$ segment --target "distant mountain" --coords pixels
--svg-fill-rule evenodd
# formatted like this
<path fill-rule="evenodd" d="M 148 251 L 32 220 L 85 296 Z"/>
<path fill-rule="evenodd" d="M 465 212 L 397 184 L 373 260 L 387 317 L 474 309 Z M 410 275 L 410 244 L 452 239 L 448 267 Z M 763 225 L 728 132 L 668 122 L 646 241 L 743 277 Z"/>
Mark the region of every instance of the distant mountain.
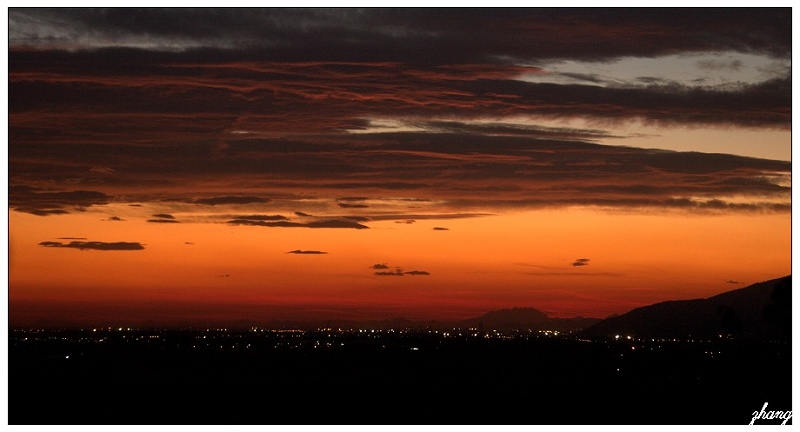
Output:
<path fill-rule="evenodd" d="M 398 318 L 383 320 L 360 321 L 350 320 L 280 321 L 276 320 L 270 321 L 266 326 L 270 328 L 296 328 L 309 329 L 328 328 L 385 330 L 392 329 L 425 329 L 438 330 L 467 329 L 472 328 L 485 331 L 498 330 L 553 330 L 565 333 L 572 332 L 584 329 L 601 321 L 597 318 L 550 318 L 545 313 L 533 308 L 514 308 L 492 311 L 478 317 L 457 321 L 440 321 L 436 320 L 420 321 L 413 321 L 403 318 Z"/>
<path fill-rule="evenodd" d="M 638 337 L 679 338 L 695 337 L 700 338 L 716 338 L 720 335 L 740 338 L 772 340 L 776 339 L 787 340 L 791 338 L 791 275 L 784 277 L 754 284 L 747 287 L 727 292 L 705 299 L 669 301 L 638 308 L 622 315 L 606 319 L 578 333 L 579 337 L 598 338 L 611 337 L 615 335 L 630 335 Z"/>
<path fill-rule="evenodd" d="M 515 308 L 492 311 L 478 317 L 452 323 L 457 327 L 466 328 L 476 328 L 484 330 L 555 330 L 561 332 L 567 332 L 580 330 L 599 322 L 601 319 L 580 317 L 572 318 L 549 318 L 545 313 L 533 308 Z"/>

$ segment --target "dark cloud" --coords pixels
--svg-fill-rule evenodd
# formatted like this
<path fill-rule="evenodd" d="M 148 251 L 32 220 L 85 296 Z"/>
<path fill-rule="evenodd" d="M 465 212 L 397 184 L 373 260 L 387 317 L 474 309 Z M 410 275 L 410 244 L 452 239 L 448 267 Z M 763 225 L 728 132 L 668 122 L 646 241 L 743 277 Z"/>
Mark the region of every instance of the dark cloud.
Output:
<path fill-rule="evenodd" d="M 57 215 L 64 214 L 69 214 L 69 212 L 64 210 L 58 209 L 32 209 L 21 207 L 15 208 L 15 210 L 39 216 Z"/>
<path fill-rule="evenodd" d="M 431 274 L 426 271 L 414 270 L 408 271 L 404 271 L 401 269 L 397 269 L 394 271 L 379 271 L 374 273 L 374 275 L 381 276 L 402 276 L 406 275 L 415 276 L 427 276 Z"/>
<path fill-rule="evenodd" d="M 423 119 L 442 117 L 471 119 L 491 116 L 549 118 L 594 118 L 609 121 L 641 120 L 665 125 L 686 124 L 789 128 L 792 119 L 786 108 L 791 106 L 791 79 L 788 74 L 763 82 L 715 89 L 660 82 L 635 86 L 532 83 L 516 79 L 524 73 L 537 73 L 535 69 L 500 64 L 476 66 L 464 64 L 426 68 L 398 63 L 364 63 L 348 65 L 345 73 L 340 62 L 294 63 L 244 62 L 163 67 L 156 61 L 150 69 L 125 71 L 131 78 L 124 80 L 89 70 L 55 74 L 38 66 L 41 61 L 24 61 L 35 53 L 11 53 L 13 63 L 20 66 L 9 73 L 10 112 L 14 134 L 30 134 L 25 119 L 41 125 L 45 117 L 32 118 L 31 111 L 57 104 L 62 108 L 93 104 L 95 111 L 83 113 L 84 118 L 64 125 L 56 112 L 46 113 L 54 121 L 39 130 L 62 133 L 64 142 L 92 142 L 95 137 L 105 139 L 124 134 L 130 143 L 149 144 L 153 139 L 169 137 L 174 144 L 187 143 L 193 138 L 224 137 L 230 141 L 206 141 L 208 156 L 223 158 L 233 153 L 230 142 L 314 131 L 330 132 L 366 128 L 363 117 L 394 117 L 415 119 L 429 131 L 453 133 L 469 129 L 476 133 L 542 137 L 564 135 L 592 139 L 606 137 L 602 131 L 586 131 L 495 123 L 471 125 Z M 94 126 L 93 134 L 81 137 L 77 132 L 103 118 L 104 126 Z M 86 168 L 65 167 L 73 175 L 88 175 Z M 126 117 L 119 101 L 128 101 L 133 112 Z M 165 101 L 164 88 L 182 89 Z M 63 101 L 47 97 L 55 91 L 66 96 Z M 85 61 L 92 64 L 101 61 L 88 52 Z M 274 160 L 272 168 L 289 168 L 281 160 Z M 214 107 L 219 115 L 210 120 L 207 107 Z M 314 99 L 325 94 L 324 111 Z M 258 111 L 262 114 L 241 117 L 241 111 Z M 329 172 L 338 168 L 334 165 L 314 167 Z M 281 112 L 274 112 L 275 102 L 287 107 Z M 103 158 L 93 158 L 86 163 L 102 164 Z M 299 124 L 296 117 L 301 115 L 308 120 Z M 108 174 L 91 173 L 105 180 Z M 140 112 L 151 112 L 151 117 L 143 117 Z M 235 201 L 249 197 L 226 197 Z M 335 118 L 328 114 L 332 110 L 338 113 Z M 263 79 L 275 75 L 275 80 Z"/>
<path fill-rule="evenodd" d="M 15 9 L 9 9 L 9 43 L 12 49 L 26 46 L 67 48 L 132 47 L 175 52 L 202 48 L 217 50 L 213 56 L 240 57 L 242 52 L 287 61 L 338 59 L 348 61 L 400 61 L 430 63 L 437 59 L 475 62 L 491 58 L 574 58 L 599 59 L 626 56 L 657 56 L 678 52 L 734 50 L 748 52 L 764 52 L 789 58 L 791 51 L 791 8 L 666 8 L 393 8 L 290 8 L 239 9 L 211 8 L 188 9 L 142 8 Z M 194 55 L 202 58 L 203 50 Z"/>
<path fill-rule="evenodd" d="M 536 125 L 493 122 L 482 122 L 477 124 L 451 120 L 452 121 L 418 121 L 413 123 L 414 126 L 437 133 L 470 134 L 497 136 L 524 136 L 532 138 L 553 139 L 576 139 L 591 140 L 603 138 L 624 138 L 619 136 L 614 136 L 603 130 L 559 127 L 548 127 Z"/>
<path fill-rule="evenodd" d="M 83 250 L 100 250 L 104 251 L 117 250 L 142 250 L 144 249 L 143 245 L 137 242 L 109 242 L 87 241 L 74 241 L 66 243 L 51 241 L 39 242 L 40 246 L 48 247 L 67 248 L 71 248 Z"/>
<path fill-rule="evenodd" d="M 731 284 L 740 284 L 740 282 L 735 280 L 727 280 L 726 283 Z"/>
<path fill-rule="evenodd" d="M 340 202 L 338 203 L 337 203 L 339 207 L 344 208 L 368 208 L 371 206 L 364 204 L 355 204 Z"/>
<path fill-rule="evenodd" d="M 427 276 L 431 274 L 426 271 L 416 270 L 412 270 L 406 271 L 399 267 L 395 267 L 394 270 L 389 271 L 389 265 L 385 263 L 378 263 L 370 266 L 371 269 L 376 270 L 381 270 L 374 272 L 374 275 L 379 276 L 402 276 L 406 275 L 415 276 Z"/>
<path fill-rule="evenodd" d="M 216 277 L 227 278 L 231 277 L 230 276 L 230 274 L 218 274 L 220 275 L 216 275 Z"/>
<path fill-rule="evenodd" d="M 147 222 L 150 223 L 172 224 L 176 223 L 180 223 L 173 215 L 164 213 L 154 214 L 151 216 L 157 219 L 148 219 Z"/>
<path fill-rule="evenodd" d="M 428 214 L 406 213 L 407 214 L 396 213 L 392 214 L 374 214 L 366 216 L 368 220 L 383 221 L 395 220 L 399 223 L 407 223 L 407 221 L 413 221 L 409 223 L 414 223 L 418 220 L 438 220 L 461 219 L 489 216 L 492 214 L 488 213 L 450 213 Z"/>
<path fill-rule="evenodd" d="M 317 221 L 308 223 L 303 226 L 311 228 L 345 228 L 364 229 L 368 229 L 369 227 L 356 222 L 351 220 L 325 220 L 321 221 Z"/>
<path fill-rule="evenodd" d="M 307 163 L 296 165 L 297 172 L 287 169 L 279 174 L 265 172 L 263 163 L 274 157 L 272 150 L 251 150 L 249 143 L 232 143 L 235 152 L 224 162 L 202 168 L 200 159 L 194 172 L 149 172 L 147 167 L 134 162 L 125 172 L 138 173 L 139 180 L 132 178 L 127 185 L 118 185 L 125 195 L 141 194 L 151 184 L 171 183 L 174 188 L 192 187 L 193 178 L 211 173 L 221 182 L 240 184 L 242 175 L 255 179 L 278 175 L 270 184 L 273 190 L 294 191 L 311 190 L 328 191 L 332 194 L 343 191 L 369 191 L 435 198 L 450 208 L 427 213 L 409 213 L 408 209 L 383 210 L 380 200 L 369 202 L 375 213 L 359 215 L 359 221 L 443 219 L 481 215 L 480 210 L 515 207 L 559 207 L 577 205 L 630 208 L 639 207 L 736 212 L 787 212 L 791 209 L 790 162 L 765 160 L 729 155 L 688 152 L 675 152 L 597 145 L 579 141 L 537 140 L 508 136 L 397 133 L 378 136 L 356 136 L 349 138 L 350 144 L 336 143 L 343 150 L 338 157 L 332 152 L 312 151 L 305 148 L 303 142 L 295 142 L 298 153 L 291 159 Z M 43 192 L 29 193 L 31 187 L 10 189 L 10 208 L 42 215 L 66 213 L 65 200 Z M 90 148 L 73 156 L 61 154 L 61 147 L 46 146 L 52 158 L 82 158 L 91 153 Z M 349 172 L 346 180 L 339 174 L 306 167 L 335 165 Z M 99 193 L 95 204 L 125 199 Z M 10 164 L 15 165 L 15 155 L 37 147 L 13 147 Z M 148 159 L 170 160 L 149 152 L 130 160 Z M 42 168 L 41 178 L 59 182 L 59 176 L 49 178 L 48 170 Z M 176 165 L 187 157 L 176 154 L 171 157 Z M 461 207 L 468 211 L 461 213 L 443 212 Z M 120 148 L 117 157 L 124 160 L 126 149 Z M 281 149 L 280 153 L 289 161 L 291 152 Z M 369 147 L 385 139 L 391 140 L 375 148 Z M 310 213 L 300 212 L 299 217 L 312 217 Z M 33 161 L 36 155 L 25 156 L 26 161 Z M 342 214 L 341 221 L 355 216 Z"/>
<path fill-rule="evenodd" d="M 110 221 L 124 221 L 126 220 L 122 218 L 117 216 L 111 216 L 107 219 L 105 220 Z"/>
<path fill-rule="evenodd" d="M 196 199 L 191 202 L 198 204 L 212 205 L 237 204 L 267 203 L 271 201 L 270 199 L 252 196 L 224 196 L 220 197 Z"/>
<path fill-rule="evenodd" d="M 450 228 L 442 227 L 434 227 L 433 230 L 438 231 L 448 231 L 449 229 Z"/>
<path fill-rule="evenodd" d="M 98 205 L 163 200 L 163 190 L 175 190 L 180 202 L 210 205 L 266 204 L 272 200 L 251 194 L 267 190 L 270 197 L 336 198 L 339 208 L 370 208 L 373 214 L 336 216 L 336 221 L 288 221 L 231 216 L 231 224 L 315 228 L 368 228 L 354 222 L 446 218 L 445 214 L 485 214 L 496 209 L 586 206 L 720 212 L 789 212 L 791 208 L 791 163 L 716 154 L 659 151 L 594 144 L 597 140 L 615 138 L 633 146 L 647 145 L 636 136 L 620 136 L 598 127 L 553 127 L 531 122 L 582 118 L 592 125 L 634 121 L 663 126 L 755 127 L 788 131 L 791 125 L 791 75 L 776 66 L 768 81 L 717 88 L 686 86 L 664 78 L 642 77 L 632 84 L 617 85 L 597 74 L 565 74 L 572 84 L 530 83 L 520 78 L 550 73 L 539 66 L 557 60 L 583 61 L 729 51 L 775 56 L 775 64 L 785 64 L 791 51 L 791 9 L 450 9 L 110 9 L 13 9 L 9 11 L 9 208 L 41 216 L 64 214 Z M 707 70 L 726 71 L 741 67 L 735 60 L 718 59 L 697 65 Z M 380 196 L 406 196 L 407 202 L 381 202 Z M 326 211 L 299 201 L 297 206 L 330 216 Z M 219 196 L 209 196 L 208 179 L 214 179 Z M 54 190 L 51 185 L 74 185 L 76 190 Z"/>
<path fill-rule="evenodd" d="M 570 265 L 575 266 L 584 266 L 589 265 L 589 263 L 590 259 L 586 258 L 578 258 Z"/>
<path fill-rule="evenodd" d="M 287 221 L 288 219 L 287 217 L 280 215 L 239 215 L 234 217 L 237 220 L 261 221 Z"/>
<path fill-rule="evenodd" d="M 404 274 L 402 270 L 398 269 L 394 271 L 379 271 L 374 273 L 374 275 L 379 276 L 404 276 Z"/>
<path fill-rule="evenodd" d="M 340 228 L 363 229 L 368 229 L 368 227 L 351 220 L 328 220 L 314 221 L 305 223 L 286 221 L 275 221 L 273 222 L 257 220 L 239 219 L 235 219 L 227 222 L 228 224 L 235 225 L 261 226 L 266 227 L 282 227 L 291 228 L 295 227 L 316 228 Z"/>
<path fill-rule="evenodd" d="M 293 250 L 286 253 L 289 254 L 306 254 L 315 255 L 324 254 L 328 254 L 328 252 L 321 251 L 315 250 L 301 250 L 297 249 L 299 250 Z"/>
<path fill-rule="evenodd" d="M 24 185 L 11 185 L 8 190 L 9 207 L 17 211 L 44 216 L 70 213 L 63 208 L 68 207 L 78 210 L 93 206 L 106 204 L 110 201 L 111 197 L 102 192 L 82 190 L 68 191 L 56 191 Z"/>
<path fill-rule="evenodd" d="M 362 216 L 341 216 L 341 218 L 346 219 L 347 219 L 359 222 L 366 222 L 371 220 L 371 218 L 370 217 Z"/>

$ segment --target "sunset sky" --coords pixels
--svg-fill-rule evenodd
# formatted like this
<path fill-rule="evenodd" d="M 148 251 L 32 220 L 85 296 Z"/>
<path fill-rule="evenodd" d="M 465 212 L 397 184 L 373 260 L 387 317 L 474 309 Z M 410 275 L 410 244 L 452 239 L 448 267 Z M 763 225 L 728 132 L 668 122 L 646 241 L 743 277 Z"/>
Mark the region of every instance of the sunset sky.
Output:
<path fill-rule="evenodd" d="M 606 317 L 659 301 L 706 297 L 791 273 L 791 9 L 381 9 L 19 9 L 8 9 L 8 309 L 10 326 L 192 324 L 299 319 L 465 319 L 501 308 L 534 307 L 554 317 Z"/>

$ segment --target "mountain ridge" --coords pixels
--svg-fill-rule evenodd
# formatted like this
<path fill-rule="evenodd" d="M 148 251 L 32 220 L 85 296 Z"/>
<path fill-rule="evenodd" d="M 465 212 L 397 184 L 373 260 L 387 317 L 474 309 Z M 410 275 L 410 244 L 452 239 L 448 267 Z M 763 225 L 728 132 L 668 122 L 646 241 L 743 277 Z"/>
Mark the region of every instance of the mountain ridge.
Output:
<path fill-rule="evenodd" d="M 578 337 L 603 338 L 618 335 L 634 335 L 638 337 L 681 338 L 701 337 L 706 338 L 733 337 L 751 339 L 786 339 L 791 337 L 791 275 L 756 283 L 746 287 L 721 293 L 708 298 L 665 301 L 637 308 L 624 314 L 606 319 L 578 332 Z"/>

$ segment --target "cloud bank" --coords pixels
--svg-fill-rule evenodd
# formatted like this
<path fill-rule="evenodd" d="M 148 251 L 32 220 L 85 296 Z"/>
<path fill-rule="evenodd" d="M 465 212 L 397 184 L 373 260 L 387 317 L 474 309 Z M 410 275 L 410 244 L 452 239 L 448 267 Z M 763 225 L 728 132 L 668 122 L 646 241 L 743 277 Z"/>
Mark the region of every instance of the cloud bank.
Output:
<path fill-rule="evenodd" d="M 428 8 L 374 9 L 92 9 L 12 8 L 9 12 L 9 207 L 14 210 L 40 216 L 57 216 L 115 203 L 173 202 L 197 205 L 190 212 L 233 206 L 267 214 L 278 201 L 314 210 L 317 220 L 230 218 L 230 225 L 366 229 L 356 217 L 420 220 L 440 214 L 491 213 L 507 209 L 588 206 L 629 210 L 665 210 L 720 213 L 788 213 L 791 209 L 791 162 L 705 152 L 680 152 L 646 149 L 647 141 L 619 126 L 639 123 L 667 128 L 749 129 L 790 132 L 791 124 L 791 9 L 570 9 L 530 8 L 432 9 Z M 660 75 L 628 76 L 621 64 L 641 64 L 658 61 Z M 680 58 L 689 58 L 701 81 L 684 81 L 673 67 Z M 564 69 L 573 64 L 602 66 L 607 72 Z M 308 199 L 329 199 L 328 207 L 305 207 Z M 611 139 L 626 146 L 600 145 Z M 310 213 L 299 210 L 294 216 L 311 218 Z M 574 120 L 585 126 L 560 125 Z"/>

